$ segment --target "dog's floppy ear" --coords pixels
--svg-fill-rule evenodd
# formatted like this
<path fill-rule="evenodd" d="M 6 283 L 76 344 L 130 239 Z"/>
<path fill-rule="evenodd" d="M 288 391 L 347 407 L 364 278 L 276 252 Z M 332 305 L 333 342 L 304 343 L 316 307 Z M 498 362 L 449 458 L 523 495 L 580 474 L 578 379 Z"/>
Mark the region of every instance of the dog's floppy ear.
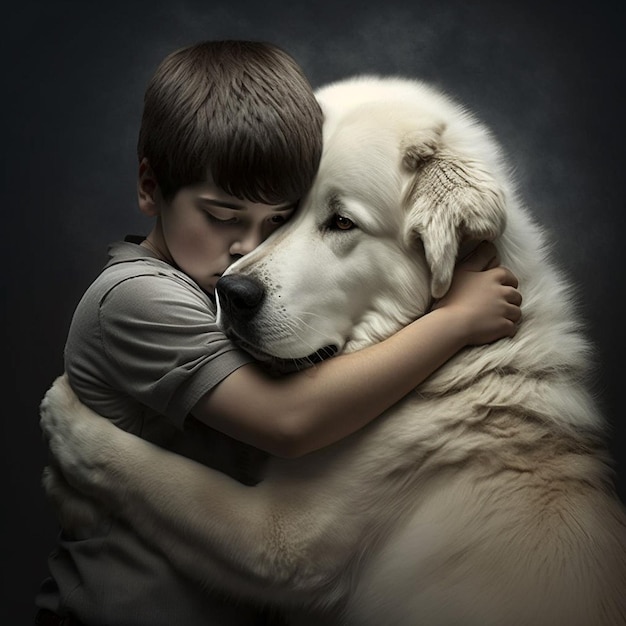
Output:
<path fill-rule="evenodd" d="M 505 193 L 484 164 L 468 156 L 455 155 L 443 145 L 442 136 L 445 127 L 441 124 L 430 131 L 421 130 L 408 136 L 401 147 L 404 167 L 416 173 L 407 195 L 408 211 L 405 234 L 407 243 L 414 245 L 418 239 L 422 241 L 427 262 L 431 271 L 431 292 L 434 298 L 441 298 L 446 292 L 450 285 L 461 241 L 468 239 L 477 240 L 493 240 L 503 231 L 505 223 Z"/>

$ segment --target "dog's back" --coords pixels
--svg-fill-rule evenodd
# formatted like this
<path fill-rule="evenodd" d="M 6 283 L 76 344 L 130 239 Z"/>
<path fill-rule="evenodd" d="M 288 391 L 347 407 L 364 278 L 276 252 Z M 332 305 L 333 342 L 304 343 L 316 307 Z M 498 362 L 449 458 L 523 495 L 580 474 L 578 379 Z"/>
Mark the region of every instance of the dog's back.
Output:
<path fill-rule="evenodd" d="M 399 496 L 388 491 L 380 506 L 398 514 L 383 537 L 371 537 L 372 544 L 382 547 L 370 560 L 360 560 L 359 584 L 350 601 L 351 624 L 372 624 L 489 625 L 526 626 L 618 626 L 626 623 L 626 521 L 623 508 L 612 491 L 609 471 L 600 451 L 581 442 L 553 436 L 537 424 L 513 425 L 520 417 L 508 414 L 490 426 L 503 432 L 477 435 L 475 427 L 456 429 L 448 442 L 440 441 L 441 448 L 430 453 L 411 481 L 407 474 L 392 476 L 400 486 L 404 477 L 402 498 L 413 503 L 405 512 L 390 503 Z M 453 445 L 452 437 L 466 441 L 467 447 Z"/>

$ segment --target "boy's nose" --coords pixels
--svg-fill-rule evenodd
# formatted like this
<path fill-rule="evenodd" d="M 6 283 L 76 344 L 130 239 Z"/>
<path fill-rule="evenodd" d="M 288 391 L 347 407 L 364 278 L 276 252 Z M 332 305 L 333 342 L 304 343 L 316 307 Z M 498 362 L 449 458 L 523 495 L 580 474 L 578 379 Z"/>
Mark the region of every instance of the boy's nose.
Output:
<path fill-rule="evenodd" d="M 233 256 L 242 256 L 247 254 L 256 248 L 263 241 L 260 232 L 253 231 L 243 234 L 234 241 L 232 243 L 230 249 L 230 254 Z"/>

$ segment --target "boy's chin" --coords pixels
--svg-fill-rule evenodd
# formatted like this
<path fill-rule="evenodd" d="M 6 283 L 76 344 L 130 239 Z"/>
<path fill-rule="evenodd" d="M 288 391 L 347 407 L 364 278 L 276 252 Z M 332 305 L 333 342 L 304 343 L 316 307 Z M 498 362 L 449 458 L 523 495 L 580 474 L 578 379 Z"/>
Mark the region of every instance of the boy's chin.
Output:
<path fill-rule="evenodd" d="M 214 301 L 215 299 L 215 285 L 207 284 L 202 284 L 198 283 L 198 284 L 203 291 Z"/>
<path fill-rule="evenodd" d="M 219 279 L 217 275 L 201 281 L 196 280 L 196 282 L 202 289 L 206 293 L 214 297 L 215 294 L 216 284 Z"/>

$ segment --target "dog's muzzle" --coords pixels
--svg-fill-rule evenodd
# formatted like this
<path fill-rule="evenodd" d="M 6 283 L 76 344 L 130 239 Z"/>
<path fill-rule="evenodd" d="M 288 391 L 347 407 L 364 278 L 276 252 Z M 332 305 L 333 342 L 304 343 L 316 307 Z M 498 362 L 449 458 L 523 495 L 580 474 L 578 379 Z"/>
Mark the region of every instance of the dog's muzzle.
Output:
<path fill-rule="evenodd" d="M 266 297 L 266 289 L 259 280 L 249 276 L 237 274 L 222 276 L 217 282 L 216 287 L 221 313 L 221 324 L 224 331 L 232 340 L 260 361 L 266 363 L 271 363 L 274 369 L 284 372 L 302 369 L 311 366 L 335 355 L 339 350 L 336 345 L 329 345 L 322 347 L 310 354 L 301 357 L 281 358 L 262 350 L 260 338 L 257 334 L 260 330 L 258 324 L 251 323 L 259 313 Z"/>

